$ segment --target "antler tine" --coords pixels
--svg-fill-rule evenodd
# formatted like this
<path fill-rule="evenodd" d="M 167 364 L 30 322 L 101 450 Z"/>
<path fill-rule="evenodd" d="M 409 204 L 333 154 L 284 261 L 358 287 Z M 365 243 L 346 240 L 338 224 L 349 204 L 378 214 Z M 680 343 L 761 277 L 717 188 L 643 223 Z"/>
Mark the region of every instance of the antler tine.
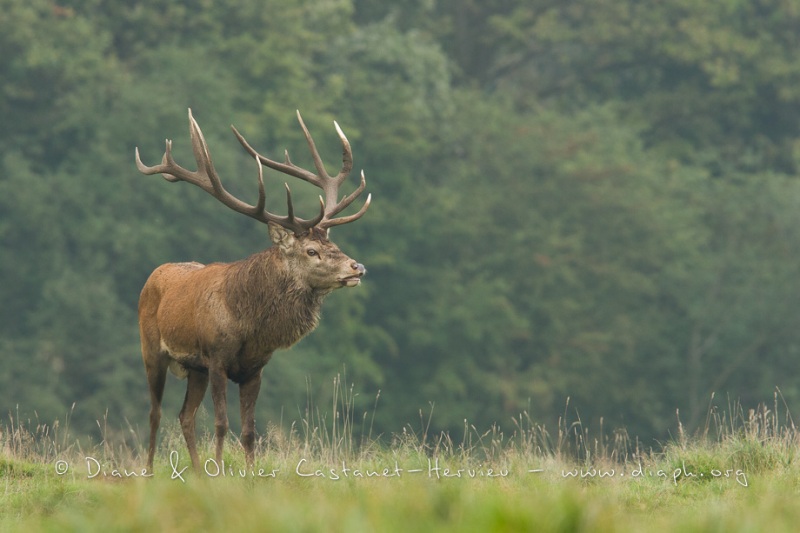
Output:
<path fill-rule="evenodd" d="M 265 208 L 266 199 L 264 182 L 263 177 L 263 170 L 262 166 L 256 158 L 257 169 L 258 171 L 257 175 L 258 179 L 258 191 L 259 195 L 257 204 L 254 209 L 255 211 L 259 212 L 263 212 Z"/>
<path fill-rule="evenodd" d="M 348 140 L 337 122 L 334 120 L 334 125 L 343 147 L 343 164 L 341 169 L 336 178 L 337 184 L 341 184 L 348 176 L 353 167 L 352 149 Z"/>
<path fill-rule="evenodd" d="M 370 193 L 361 209 L 357 213 L 345 217 L 335 218 L 327 218 L 319 224 L 321 228 L 326 229 L 338 225 L 349 223 L 361 218 L 368 208 L 371 202 L 371 193 Z"/>
<path fill-rule="evenodd" d="M 330 177 L 326 170 L 313 140 L 300 114 L 299 110 L 296 110 L 296 114 L 300 125 L 302 129 L 311 153 L 317 173 L 317 175 L 320 179 L 320 181 L 324 181 L 331 178 Z"/>
<path fill-rule="evenodd" d="M 288 183 L 284 183 L 287 195 L 287 206 L 288 214 L 286 218 L 291 223 L 300 222 L 304 229 L 308 230 L 320 223 L 324 217 L 324 203 L 321 196 L 320 199 L 320 213 L 313 219 L 306 221 L 299 219 L 294 216 L 294 211 L 290 188 Z"/>
<path fill-rule="evenodd" d="M 239 201 L 231 196 L 224 188 L 218 175 L 215 169 L 203 134 L 198 124 L 194 118 L 190 107 L 188 113 L 190 125 L 190 136 L 192 144 L 193 153 L 198 166 L 198 171 L 194 174 L 200 178 L 206 178 L 211 187 L 210 193 L 219 199 L 234 200 L 238 206 Z M 177 166 L 171 158 L 170 152 L 170 163 Z M 252 207 L 242 203 L 242 206 Z"/>

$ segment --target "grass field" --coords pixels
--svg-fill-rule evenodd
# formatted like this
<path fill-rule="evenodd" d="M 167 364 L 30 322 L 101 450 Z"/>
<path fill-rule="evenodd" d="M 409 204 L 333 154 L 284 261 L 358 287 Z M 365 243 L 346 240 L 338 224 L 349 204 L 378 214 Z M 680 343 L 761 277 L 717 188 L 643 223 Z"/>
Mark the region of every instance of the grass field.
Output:
<path fill-rule="evenodd" d="M 520 415 L 512 435 L 466 427 L 458 443 L 445 434 L 433 437 L 407 429 L 385 443 L 355 433 L 346 403 L 332 424 L 313 416 L 287 429 L 271 428 L 260 441 L 255 468 L 245 470 L 242 449 L 231 435 L 223 465 L 208 459 L 203 472 L 192 472 L 179 428 L 166 424 L 153 476 L 144 477 L 141 444 L 108 439 L 96 445 L 82 445 L 57 425 L 21 424 L 12 416 L 0 432 L 0 531 L 199 531 L 203 530 L 380 531 L 645 531 L 796 531 L 800 522 L 800 469 L 795 458 L 800 446 L 800 438 L 788 415 L 779 416 L 777 403 L 748 413 L 736 408 L 725 414 L 711 413 L 705 431 L 689 438 L 679 430 L 675 441 L 658 450 L 640 451 L 624 433 L 592 438 L 580 425 L 562 423 L 552 435 Z M 213 457 L 211 438 L 204 437 L 201 457 Z"/>

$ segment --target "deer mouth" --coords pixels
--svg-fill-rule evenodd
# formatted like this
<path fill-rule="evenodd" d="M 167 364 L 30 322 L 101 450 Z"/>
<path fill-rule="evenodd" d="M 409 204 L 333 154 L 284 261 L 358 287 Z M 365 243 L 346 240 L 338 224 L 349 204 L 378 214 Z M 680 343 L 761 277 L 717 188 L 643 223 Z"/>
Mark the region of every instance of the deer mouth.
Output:
<path fill-rule="evenodd" d="M 348 277 L 340 280 L 341 285 L 347 287 L 353 287 L 358 286 L 361 282 L 361 278 L 360 274 L 355 276 Z"/>

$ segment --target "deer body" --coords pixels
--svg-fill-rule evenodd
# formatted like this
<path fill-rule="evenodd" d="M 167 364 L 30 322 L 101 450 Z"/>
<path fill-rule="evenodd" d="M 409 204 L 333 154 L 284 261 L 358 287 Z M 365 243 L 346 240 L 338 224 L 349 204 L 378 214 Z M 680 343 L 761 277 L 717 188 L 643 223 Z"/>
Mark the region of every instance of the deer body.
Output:
<path fill-rule="evenodd" d="M 255 208 L 233 198 L 223 189 L 215 172 L 202 135 L 190 112 L 190 129 L 199 171 L 190 173 L 171 160 L 169 140 L 162 165 L 148 168 L 137 158 L 138 169 L 147 174 L 161 173 L 170 181 L 188 181 L 203 188 L 232 208 L 267 223 L 273 246 L 240 261 L 229 263 L 168 263 L 157 268 L 144 284 L 139 303 L 139 321 L 143 358 L 151 396 L 150 431 L 148 469 L 152 471 L 163 394 L 167 371 L 187 380 L 187 392 L 180 414 L 180 422 L 194 468 L 200 468 L 195 439 L 195 415 L 210 382 L 215 415 L 216 459 L 221 462 L 224 439 L 228 431 L 226 388 L 228 378 L 239 385 L 242 423 L 242 441 L 248 465 L 252 465 L 254 458 L 255 424 L 254 407 L 260 389 L 261 371 L 276 350 L 290 347 L 317 326 L 324 297 L 337 288 L 357 286 L 366 269 L 350 258 L 328 239 L 328 227 L 358 219 L 369 204 L 369 197 L 360 212 L 348 217 L 332 218 L 363 190 L 365 178 L 356 193 L 331 206 L 321 201 L 321 215 L 309 221 L 295 218 L 287 185 L 288 217 L 278 217 L 264 210 L 262 163 L 323 186 L 336 181 L 335 189 L 350 170 L 349 144 L 337 126 L 345 150 L 343 170 L 337 178 L 330 178 L 318 164 L 318 176 L 308 173 L 289 163 L 276 163 L 255 153 L 236 131 L 239 141 L 259 160 L 259 203 Z M 310 136 L 300 120 L 317 163 L 319 159 Z M 336 197 L 336 190 L 325 189 L 329 200 Z"/>

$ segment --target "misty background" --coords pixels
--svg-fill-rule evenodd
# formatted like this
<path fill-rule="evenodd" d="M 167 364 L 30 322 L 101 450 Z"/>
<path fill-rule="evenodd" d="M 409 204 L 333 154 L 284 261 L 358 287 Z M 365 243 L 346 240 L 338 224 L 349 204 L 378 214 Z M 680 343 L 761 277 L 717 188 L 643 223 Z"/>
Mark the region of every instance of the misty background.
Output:
<path fill-rule="evenodd" d="M 259 152 L 277 160 L 287 148 L 296 164 L 313 168 L 295 113 L 299 108 L 331 172 L 341 165 L 341 148 L 332 123 L 336 119 L 352 143 L 356 166 L 345 192 L 353 190 L 363 167 L 374 203 L 362 220 L 331 231 L 333 241 L 370 271 L 359 289 L 336 291 L 325 301 L 320 327 L 288 352 L 278 352 L 266 368 L 257 413 L 257 430 L 299 419 L 310 405 L 328 410 L 337 374 L 353 392 L 356 418 L 369 410 L 374 434 L 390 435 L 408 425 L 463 434 L 465 421 L 482 431 L 496 424 L 510 433 L 520 412 L 550 428 L 565 413 L 587 425 L 621 428 L 647 442 L 669 436 L 680 418 L 689 429 L 703 425 L 710 405 L 738 402 L 746 409 L 773 402 L 776 386 L 789 409 L 800 413 L 800 179 L 800 2 L 789 0 L 639 2 L 634 0 L 327 0 L 137 0 L 0 0 L 0 415 L 51 423 L 69 416 L 72 433 L 97 435 L 99 419 L 119 433 L 146 428 L 149 398 L 139 347 L 136 310 L 139 291 L 150 272 L 163 262 L 239 260 L 270 245 L 265 227 L 228 209 L 195 187 L 137 173 L 133 149 L 138 146 L 145 164 L 159 163 L 166 138 L 173 139 L 176 161 L 193 169 L 186 108 L 192 107 L 226 187 L 248 203 L 256 199 L 256 167 L 229 131 L 233 123 Z M 267 171 L 267 208 L 283 214 L 285 177 Z M 169 377 L 163 420 L 176 419 L 186 384 Z M 317 190 L 293 180 L 300 217 L 315 213 Z M 232 429 L 238 428 L 238 409 L 231 409 Z"/>

